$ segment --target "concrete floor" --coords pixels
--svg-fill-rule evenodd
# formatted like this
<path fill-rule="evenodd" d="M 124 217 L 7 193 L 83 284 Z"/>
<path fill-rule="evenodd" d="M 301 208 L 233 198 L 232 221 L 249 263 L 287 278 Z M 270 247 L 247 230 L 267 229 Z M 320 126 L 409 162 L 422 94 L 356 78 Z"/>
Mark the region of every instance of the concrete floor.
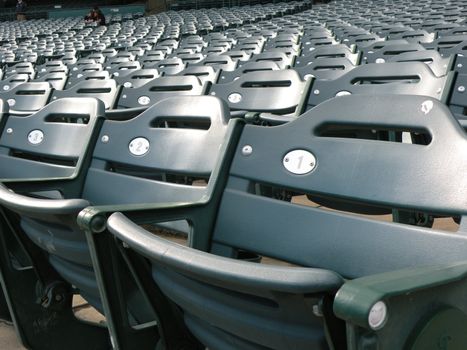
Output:
<path fill-rule="evenodd" d="M 12 325 L 9 323 L 2 321 L 0 321 L 0 349 L 5 350 L 21 350 L 25 349 L 18 341 L 16 334 Z"/>

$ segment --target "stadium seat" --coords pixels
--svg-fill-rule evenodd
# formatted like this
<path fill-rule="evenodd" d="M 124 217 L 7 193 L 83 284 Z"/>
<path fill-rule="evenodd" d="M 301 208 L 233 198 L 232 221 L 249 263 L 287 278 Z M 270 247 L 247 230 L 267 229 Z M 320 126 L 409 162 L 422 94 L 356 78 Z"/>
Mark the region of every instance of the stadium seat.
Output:
<path fill-rule="evenodd" d="M 191 75 L 196 77 L 200 80 L 202 84 L 211 83 L 209 84 L 214 84 L 218 82 L 219 76 L 221 72 L 220 70 L 216 70 L 210 66 L 202 66 L 190 65 L 179 73 L 176 75 L 183 76 L 189 76 Z"/>
<path fill-rule="evenodd" d="M 306 110 L 310 109 L 322 102 L 333 97 L 352 94 L 364 94 L 374 96 L 378 94 L 406 94 L 430 96 L 446 103 L 447 98 L 452 82 L 452 75 L 448 75 L 443 77 L 436 77 L 428 66 L 421 62 L 393 62 L 381 64 L 374 63 L 356 67 L 340 77 L 334 80 L 316 80 L 313 85 L 306 104 Z"/>
<path fill-rule="evenodd" d="M 42 109 L 42 124 L 35 127 L 44 130 L 44 146 L 48 145 L 40 155 L 47 159 L 76 160 L 66 167 L 44 162 L 40 157 L 32 158 L 36 151 L 29 158 L 9 155 L 2 160 L 31 167 L 26 176 L 40 175 L 41 179 L 31 184 L 31 179 L 19 181 L 18 177 L 26 174 L 16 166 L 2 171 L 2 178 L 15 178 L 15 184 L 3 183 L 3 197 L 0 193 L 0 204 L 19 215 L 18 236 L 25 234 L 35 244 L 34 248 L 46 253 L 47 261 L 41 264 L 54 268 L 63 279 L 67 290 L 73 285 L 85 299 L 101 311 L 108 306 L 101 303 L 91 261 L 94 257 L 88 253 L 85 235 L 75 226 L 76 208 L 83 209 L 91 203 L 98 205 L 110 205 L 160 201 L 165 202 L 178 193 L 178 200 L 197 200 L 203 197 L 207 191 L 205 186 L 191 186 L 191 182 L 180 183 L 179 178 L 208 179 L 221 150 L 218 146 L 235 130 L 228 126 L 229 114 L 223 102 L 211 97 L 180 97 L 162 101 L 136 118 L 128 121 L 105 121 L 98 136 L 88 131 L 97 122 L 87 124 L 69 123 L 63 124 L 62 118 L 67 118 L 67 114 L 62 114 L 52 113 L 52 118 Z M 109 327 L 117 327 L 129 337 L 126 348 L 151 340 L 157 343 L 158 333 L 154 328 L 152 309 L 145 303 L 125 269 L 119 270 L 123 262 L 105 261 L 117 269 L 115 276 L 124 285 L 120 292 L 125 304 L 120 310 L 121 314 L 110 313 L 119 319 L 108 318 Z M 6 139 L 3 147 L 14 148 L 25 152 L 33 147 L 28 141 L 16 140 L 16 144 Z M 48 134 L 47 123 L 61 133 L 61 139 L 52 139 L 46 143 Z M 64 138 L 73 140 L 76 144 L 64 149 L 56 147 Z M 52 179 L 69 178 L 75 181 L 43 182 L 47 177 Z M 31 122 L 24 117 L 21 121 L 11 120 L 32 127 Z M 179 342 L 180 333 L 176 333 L 170 341 Z M 53 279 L 54 275 L 46 270 L 44 278 Z M 162 327 L 172 324 L 172 319 L 165 319 Z M 87 161 L 76 157 L 87 152 Z M 74 134 L 65 131 L 66 127 L 75 129 Z M 167 157 L 166 150 L 172 150 L 173 157 Z M 18 193 L 11 192 L 8 188 L 21 189 Z M 103 106 L 99 105 L 99 115 L 103 115 Z M 20 128 L 12 124 L 6 124 L 14 130 Z M 56 101 L 48 107 L 56 106 L 62 101 Z M 83 116 L 71 114 L 71 119 Z M 82 341 L 92 341 L 89 335 Z M 119 342 L 121 338 L 114 338 L 112 342 Z M 18 148 L 19 141 L 26 145 Z M 75 104 L 85 100 L 74 100 Z M 174 151 L 177 147 L 184 152 Z M 29 118 L 39 119 L 37 115 Z"/>
<path fill-rule="evenodd" d="M 213 84 L 209 91 L 209 94 L 221 98 L 229 104 L 232 116 L 239 117 L 243 117 L 250 112 L 264 114 L 270 114 L 279 115 L 283 118 L 292 118 L 297 115 L 303 109 L 299 102 L 303 101 L 308 89 L 307 83 L 301 80 L 297 72 L 289 70 L 251 72 L 243 75 L 238 79 L 226 84 Z M 275 118 L 271 116 L 271 120 Z"/>
<path fill-rule="evenodd" d="M 53 89 L 58 90 L 62 90 L 67 87 L 66 86 L 66 85 L 68 78 L 67 74 L 64 72 L 53 72 L 43 75 L 39 78 L 34 79 L 33 82 L 45 82 L 49 83 L 52 87 Z"/>
<path fill-rule="evenodd" d="M 77 83 L 65 90 L 53 90 L 51 100 L 54 101 L 61 98 L 74 97 L 92 97 L 97 98 L 103 102 L 106 110 L 112 109 L 116 101 L 120 89 L 117 85 L 116 81 L 112 79 L 107 79 L 105 80 L 87 80 Z"/>
<path fill-rule="evenodd" d="M 323 80 L 332 80 L 338 78 L 349 71 L 356 67 L 346 58 L 330 58 L 326 59 L 318 59 L 305 66 L 298 67 L 292 68 L 298 72 L 302 80 L 307 80 L 312 77 Z"/>
<path fill-rule="evenodd" d="M 236 69 L 232 71 L 222 71 L 221 74 L 219 83 L 228 83 L 233 81 L 239 78 L 244 74 L 257 71 L 261 71 L 280 70 L 281 68 L 276 62 L 272 61 L 268 61 L 252 62 L 249 61 L 244 64 L 240 66 Z"/>
<path fill-rule="evenodd" d="M 232 164 L 222 164 L 212 192 L 198 202 L 186 202 L 113 208 L 89 208 L 80 214 L 79 223 L 89 228 L 99 221 L 96 233 L 105 230 L 104 220 L 107 214 L 118 210 L 107 221 L 107 234 L 115 235 L 119 252 L 130 262 L 140 254 L 152 262 L 152 271 L 148 272 L 165 295 L 182 309 L 184 322 L 193 334 L 208 348 L 235 349 L 311 349 L 344 348 L 353 344 L 370 344 L 380 349 L 399 349 L 420 344 L 431 344 L 446 333 L 455 344 L 464 344 L 466 307 L 460 296 L 465 290 L 465 236 L 461 225 L 459 234 L 372 219 L 317 207 L 309 207 L 258 196 L 253 190 L 256 183 L 266 183 L 307 193 L 325 194 L 344 201 L 364 202 L 376 206 L 419 209 L 455 216 L 465 211 L 464 194 L 459 192 L 459 179 L 447 185 L 444 180 L 455 168 L 467 166 L 462 160 L 466 135 L 447 108 L 435 99 L 425 96 L 378 95 L 369 104 L 366 96 L 347 96 L 324 103 L 292 122 L 276 128 L 245 126 L 236 147 Z M 325 127 L 352 125 L 373 128 L 429 130 L 432 140 L 427 153 L 427 146 L 326 136 Z M 137 224 L 182 219 L 187 219 L 193 224 L 188 247 L 171 242 L 146 230 Z M 244 261 L 245 252 L 255 253 L 290 263 L 280 266 Z M 451 159 L 456 161 L 419 172 L 428 159 L 445 159 L 445 148 L 452 150 Z M 391 183 L 399 191 L 389 191 L 381 185 L 383 180 Z M 104 255 L 109 245 L 99 244 L 96 255 Z M 439 183 L 444 192 L 431 192 L 433 183 Z M 449 330 L 439 326 L 440 321 L 450 326 Z M 352 169 L 352 176 L 341 169 Z"/>
<path fill-rule="evenodd" d="M 55 224 L 56 233 L 61 231 L 56 218 L 66 214 L 72 218 L 74 211 L 86 202 L 71 200 L 67 209 L 63 205 L 61 193 L 74 193 L 82 186 L 83 176 L 78 176 L 79 168 L 86 164 L 85 152 L 104 113 L 103 106 L 93 99 L 65 99 L 50 104 L 39 112 L 30 116 L 8 117 L 0 141 L 0 163 L 0 177 L 2 181 L 3 199 L 16 209 L 22 206 L 29 206 L 29 210 L 36 210 L 38 221 L 49 219 Z M 32 242 L 31 237 L 39 238 L 39 243 L 48 245 L 49 249 L 54 250 L 55 244 L 60 245 L 61 239 L 42 241 L 40 236 L 34 236 L 41 225 L 36 226 L 26 219 L 20 225 L 17 215 L 2 206 L 0 222 L 2 233 L 0 237 L 3 250 L 0 255 L 2 270 L 2 283 L 17 333 L 25 347 L 37 349 L 45 348 L 50 349 L 93 347 L 97 349 L 104 349 L 110 345 L 106 329 L 77 321 L 71 309 L 72 293 L 70 288 L 50 265 L 45 255 Z M 56 209 L 56 216 L 46 216 L 43 211 L 43 200 L 51 197 L 52 207 Z M 29 198 L 21 197 L 22 201 L 12 198 L 13 193 L 8 189 L 14 189 L 20 193 L 36 193 Z M 85 119 L 88 123 L 77 123 Z"/>
<path fill-rule="evenodd" d="M 107 112 L 108 117 L 114 119 L 126 119 L 140 113 L 156 103 L 168 97 L 186 95 L 197 96 L 205 94 L 207 86 L 202 83 L 196 76 L 165 76 L 151 80 L 144 85 L 137 88 L 126 87 L 122 87 L 117 99 L 115 108 Z"/>
<path fill-rule="evenodd" d="M 52 91 L 52 87 L 50 83 L 46 82 L 27 82 L 19 85 L 5 92 L 0 92 L 0 99 L 3 99 L 9 106 L 9 113 L 12 115 L 29 115 L 43 108 L 49 101 Z"/>

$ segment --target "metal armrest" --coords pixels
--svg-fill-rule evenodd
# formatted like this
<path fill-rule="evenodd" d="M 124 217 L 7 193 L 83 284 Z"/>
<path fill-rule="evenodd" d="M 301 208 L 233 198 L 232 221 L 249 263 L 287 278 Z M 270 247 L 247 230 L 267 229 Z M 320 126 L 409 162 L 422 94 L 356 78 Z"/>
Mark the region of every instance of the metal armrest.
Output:
<path fill-rule="evenodd" d="M 42 199 L 34 198 L 18 194 L 12 191 L 2 184 L 0 184 L 0 204 L 10 209 L 24 213 L 41 214 L 48 214 L 52 213 L 55 215 L 63 215 L 72 214 L 90 205 L 90 203 L 83 199 Z"/>
<path fill-rule="evenodd" d="M 170 242 L 151 233 L 142 228 L 120 213 L 114 213 L 108 218 L 107 225 L 110 232 L 126 243 L 135 250 L 160 264 L 174 269 L 182 273 L 214 285 L 239 289 L 247 288 L 254 290 L 259 289 L 287 293 L 314 293 L 335 290 L 341 286 L 343 279 L 335 273 L 327 270 L 310 268 L 274 266 L 250 263 L 243 261 L 218 256 Z"/>
<path fill-rule="evenodd" d="M 356 279 L 345 283 L 337 293 L 334 304 L 334 312 L 338 317 L 367 329 L 373 328 L 369 323 L 369 318 L 373 308 L 378 302 L 383 302 L 387 303 L 390 298 L 407 296 L 409 298 L 413 293 L 465 280 L 467 276 L 467 262 L 464 261 L 457 264 L 443 265 L 439 266 L 400 270 Z"/>
<path fill-rule="evenodd" d="M 197 202 L 184 202 L 162 203 L 143 203 L 123 205 L 92 206 L 84 209 L 79 213 L 77 220 L 78 225 L 84 230 L 99 233 L 105 230 L 107 218 L 108 215 L 117 212 L 123 212 L 133 217 L 142 219 L 146 218 L 150 218 L 151 223 L 173 221 L 179 219 L 186 219 L 185 213 L 196 208 L 198 208 L 206 204 L 206 201 L 202 200 Z"/>

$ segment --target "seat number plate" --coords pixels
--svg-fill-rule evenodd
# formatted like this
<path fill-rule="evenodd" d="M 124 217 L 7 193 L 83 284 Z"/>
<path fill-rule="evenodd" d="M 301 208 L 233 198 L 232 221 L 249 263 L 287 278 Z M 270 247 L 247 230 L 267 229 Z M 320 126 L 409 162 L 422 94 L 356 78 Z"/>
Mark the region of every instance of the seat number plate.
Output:
<path fill-rule="evenodd" d="M 283 166 L 290 172 L 294 174 L 301 175 L 306 174 L 312 171 L 316 166 L 316 159 L 314 155 L 310 152 L 305 150 L 293 150 L 285 155 L 283 159 Z"/>
<path fill-rule="evenodd" d="M 140 137 L 133 139 L 129 144 L 129 149 L 130 153 L 136 156 L 140 156 L 144 155 L 149 151 L 150 147 L 149 141 L 145 138 L 141 137 Z"/>

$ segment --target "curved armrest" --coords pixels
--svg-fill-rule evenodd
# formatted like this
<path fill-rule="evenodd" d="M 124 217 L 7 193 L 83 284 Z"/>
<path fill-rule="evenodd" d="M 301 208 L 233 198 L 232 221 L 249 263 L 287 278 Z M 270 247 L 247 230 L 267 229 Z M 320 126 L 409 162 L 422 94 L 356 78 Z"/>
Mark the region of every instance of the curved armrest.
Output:
<path fill-rule="evenodd" d="M 285 267 L 257 264 L 218 256 L 173 243 L 150 233 L 134 223 L 121 213 L 113 213 L 107 221 L 108 230 L 138 252 L 164 266 L 174 269 L 178 272 L 214 285 L 239 289 L 247 288 L 253 290 L 259 289 L 287 293 L 312 293 L 335 290 L 341 286 L 343 279 L 334 272 L 321 269 L 294 267 Z"/>
<path fill-rule="evenodd" d="M 368 319 L 371 309 L 376 302 L 383 301 L 387 302 L 391 298 L 401 296 L 406 296 L 409 298 L 415 292 L 453 283 L 466 279 L 467 275 L 467 261 L 456 264 L 410 269 L 405 269 L 356 279 L 345 283 L 338 292 L 335 298 L 334 307 L 335 314 L 340 318 L 365 328 L 369 329 Z"/>
<path fill-rule="evenodd" d="M 2 184 L 0 184 L 0 204 L 14 211 L 17 211 L 25 213 L 62 215 L 73 214 L 90 205 L 90 203 L 83 199 L 40 199 L 18 194 L 12 191 Z"/>
<path fill-rule="evenodd" d="M 105 230 L 107 215 L 117 212 L 124 212 L 128 215 L 143 217 L 150 217 L 152 223 L 172 221 L 179 219 L 185 219 L 187 218 L 186 214 L 191 210 L 202 206 L 206 204 L 206 201 L 202 200 L 197 202 L 184 202 L 162 203 L 142 203 L 122 205 L 113 205 L 89 207 L 82 210 L 79 214 L 77 220 L 78 225 L 84 230 L 99 233 Z"/>

